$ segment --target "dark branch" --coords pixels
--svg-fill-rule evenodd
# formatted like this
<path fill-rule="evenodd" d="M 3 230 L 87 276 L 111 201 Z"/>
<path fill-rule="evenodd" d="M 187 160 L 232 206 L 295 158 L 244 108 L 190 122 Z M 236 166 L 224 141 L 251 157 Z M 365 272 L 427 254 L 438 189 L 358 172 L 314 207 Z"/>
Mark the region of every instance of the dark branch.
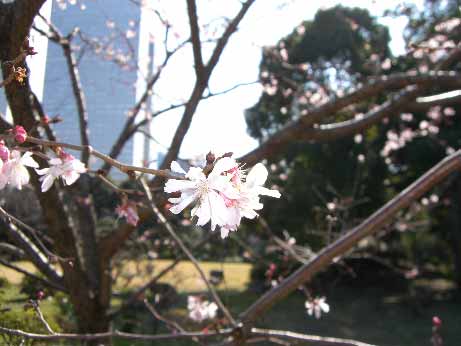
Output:
<path fill-rule="evenodd" d="M 309 281 L 315 274 L 324 269 L 337 257 L 343 255 L 354 247 L 360 240 L 377 232 L 392 219 L 395 214 L 409 205 L 457 170 L 461 169 L 461 150 L 443 160 L 427 172 L 416 181 L 387 203 L 381 208 L 356 227 L 352 229 L 333 243 L 325 248 L 315 257 L 284 280 L 280 284 L 263 295 L 244 312 L 241 316 L 242 322 L 246 325 L 251 323 L 260 317 L 275 304 L 287 296 L 294 291 L 301 285 Z"/>
<path fill-rule="evenodd" d="M 202 72 L 204 67 L 203 64 L 201 48 L 200 33 L 199 25 L 198 24 L 197 9 L 195 0 L 187 0 L 187 5 L 189 21 L 191 34 L 191 39 L 195 64 L 196 76 L 197 79 L 202 78 Z"/>

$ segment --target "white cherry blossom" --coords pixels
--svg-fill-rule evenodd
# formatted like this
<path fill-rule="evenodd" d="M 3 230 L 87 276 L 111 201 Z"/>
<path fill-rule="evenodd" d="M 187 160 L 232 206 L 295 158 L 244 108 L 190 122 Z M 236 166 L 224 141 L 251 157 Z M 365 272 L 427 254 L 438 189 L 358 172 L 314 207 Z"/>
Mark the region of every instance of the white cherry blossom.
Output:
<path fill-rule="evenodd" d="M 166 182 L 164 190 L 168 193 L 180 192 L 182 196 L 175 198 L 170 198 L 169 201 L 175 205 L 170 210 L 173 214 L 178 214 L 193 202 L 197 202 L 190 215 L 198 217 L 197 225 L 202 226 L 211 221 L 211 229 L 214 230 L 217 225 L 223 225 L 227 223 L 228 215 L 229 212 L 223 197 L 230 199 L 238 198 L 238 191 L 234 188 L 230 182 L 230 178 L 223 173 L 231 169 L 235 166 L 235 160 L 227 157 L 218 160 L 213 169 L 207 177 L 199 167 L 191 167 L 187 173 L 181 168 L 177 162 L 172 162 L 171 169 L 173 172 L 185 174 L 187 180 L 171 179 Z"/>
<path fill-rule="evenodd" d="M 330 307 L 326 302 L 326 298 L 324 297 L 316 297 L 318 298 L 308 300 L 305 302 L 305 306 L 307 310 L 308 315 L 310 316 L 314 315 L 318 320 L 321 316 L 322 312 L 327 313 L 330 311 Z"/>
<path fill-rule="evenodd" d="M 53 184 L 55 179 L 61 178 L 65 185 L 70 185 L 74 183 L 79 177 L 82 173 L 86 172 L 85 165 L 79 160 L 75 158 L 71 155 L 63 153 L 60 158 L 54 158 L 49 161 L 50 167 L 36 170 L 37 174 L 42 175 L 40 179 L 42 182 L 41 188 L 42 192 L 46 192 L 51 188 Z"/>
<path fill-rule="evenodd" d="M 3 189 L 8 183 L 12 186 L 21 190 L 23 185 L 25 185 L 29 182 L 30 176 L 27 167 L 38 168 L 39 166 L 37 162 L 32 158 L 32 152 L 25 152 L 22 156 L 20 151 L 12 150 L 9 160 L 5 162 L 2 161 L 1 167 L 0 182 L 0 189 Z"/>
<path fill-rule="evenodd" d="M 212 319 L 216 317 L 218 309 L 218 306 L 214 302 L 210 302 L 205 300 L 198 296 L 188 296 L 188 306 L 189 317 L 193 320 L 197 322 L 201 322 L 208 319 Z"/>
<path fill-rule="evenodd" d="M 180 197 L 173 197 L 168 200 L 175 205 L 169 209 L 176 215 L 189 205 L 196 202 L 191 212 L 192 217 L 198 217 L 197 225 L 202 226 L 211 221 L 211 229 L 215 230 L 216 226 L 221 226 L 221 237 L 225 239 L 231 231 L 236 231 L 243 217 L 252 219 L 258 216 L 256 210 L 262 209 L 263 205 L 260 201 L 260 196 L 264 195 L 279 198 L 281 194 L 275 190 L 271 190 L 263 186 L 268 176 L 268 170 L 260 163 L 254 166 L 245 178 L 244 172 L 234 158 L 222 157 L 215 162 L 212 170 L 207 177 L 201 167 L 191 167 L 186 173 L 175 160 L 171 165 L 171 171 L 184 175 L 185 180 L 171 179 L 166 183 L 164 190 L 168 193 L 180 193 Z"/>

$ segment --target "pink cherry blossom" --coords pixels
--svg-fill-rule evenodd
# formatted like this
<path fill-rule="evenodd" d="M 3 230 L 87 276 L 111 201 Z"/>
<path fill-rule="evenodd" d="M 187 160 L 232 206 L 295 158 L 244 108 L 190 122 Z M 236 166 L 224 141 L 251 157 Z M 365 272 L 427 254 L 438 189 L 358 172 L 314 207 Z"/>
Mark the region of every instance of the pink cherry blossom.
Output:
<path fill-rule="evenodd" d="M 3 140 L 0 140 L 0 159 L 5 162 L 8 161 L 8 160 L 10 156 L 10 152 L 8 148 Z M 3 161 L 2 164 L 3 166 Z"/>
<path fill-rule="evenodd" d="M 139 216 L 137 212 L 137 207 L 135 202 L 127 199 L 123 201 L 121 205 L 117 206 L 116 211 L 119 217 L 123 217 L 126 219 L 127 223 L 132 225 L 135 226 L 138 224 L 139 220 Z"/>
<path fill-rule="evenodd" d="M 24 143 L 27 137 L 27 133 L 25 129 L 22 126 L 16 125 L 13 131 L 14 138 L 16 142 L 20 143 Z"/>

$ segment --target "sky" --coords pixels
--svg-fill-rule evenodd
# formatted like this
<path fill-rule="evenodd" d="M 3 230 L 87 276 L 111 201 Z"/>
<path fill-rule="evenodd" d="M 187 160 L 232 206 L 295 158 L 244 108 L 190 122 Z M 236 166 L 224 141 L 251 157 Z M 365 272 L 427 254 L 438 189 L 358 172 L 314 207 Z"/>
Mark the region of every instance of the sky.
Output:
<path fill-rule="evenodd" d="M 391 0 L 345 0 L 341 1 L 329 0 L 318 1 L 298 0 L 285 1 L 286 6 L 278 6 L 282 1 L 268 0 L 260 1 L 255 3 L 242 22 L 238 31 L 233 35 L 218 64 L 211 79 L 210 88 L 213 93 L 228 89 L 238 84 L 257 81 L 262 47 L 276 44 L 278 40 L 290 33 L 299 24 L 304 20 L 312 19 L 318 9 L 331 7 L 341 3 L 343 6 L 368 8 L 372 15 L 379 16 L 386 9 L 393 9 L 403 1 Z M 184 140 L 180 154 L 182 158 L 196 157 L 209 151 L 224 152 L 233 151 L 238 157 L 257 146 L 257 142 L 248 135 L 243 111 L 256 103 L 261 94 L 262 88 L 256 84 L 249 86 L 242 86 L 229 93 L 206 100 L 201 102 L 194 117 L 192 125 Z M 170 101 L 174 103 L 187 99 L 194 81 L 191 49 L 186 49 L 173 59 L 173 64 L 167 68 L 155 91 L 159 96 L 154 99 L 154 109 L 160 109 Z M 162 145 L 155 144 L 156 149 L 163 150 L 162 146 L 167 148 L 182 114 L 181 110 L 161 115 L 154 119 L 152 126 L 153 137 Z M 230 17 L 240 9 L 239 1 L 199 0 L 198 5 L 199 21 L 203 23 L 221 16 Z M 177 36 L 186 38 L 189 31 L 185 5 L 182 9 L 175 0 L 162 9 L 168 18 L 175 18 L 172 24 Z M 395 56 L 404 53 L 403 30 L 406 23 L 404 18 L 386 18 L 379 21 L 389 27 L 392 40 L 390 45 Z M 412 2 L 421 7 L 424 0 L 415 0 Z M 205 60 L 211 50 L 204 49 Z M 160 61 L 161 51 L 154 58 Z"/>

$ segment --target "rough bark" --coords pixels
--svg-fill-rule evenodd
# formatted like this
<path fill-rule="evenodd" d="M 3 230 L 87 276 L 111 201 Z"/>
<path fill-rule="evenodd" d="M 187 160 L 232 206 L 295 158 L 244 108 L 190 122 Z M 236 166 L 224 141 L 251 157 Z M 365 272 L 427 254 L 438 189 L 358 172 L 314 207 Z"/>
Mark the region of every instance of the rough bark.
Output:
<path fill-rule="evenodd" d="M 44 219 L 47 225 L 47 231 L 54 241 L 54 250 L 60 257 L 72 259 L 68 261 L 60 261 L 63 272 L 63 280 L 65 288 L 74 307 L 78 323 L 78 330 L 85 333 L 104 332 L 109 329 L 109 321 L 105 314 L 109 308 L 110 290 L 110 281 L 106 277 L 110 263 L 106 261 L 100 261 L 96 237 L 95 218 L 90 190 L 85 187 L 89 185 L 85 179 L 80 179 L 73 189 L 61 189 L 57 185 L 44 194 L 40 192 L 40 182 L 35 172 L 31 172 L 31 182 L 35 189 L 44 214 Z M 38 12 L 45 0 L 18 0 L 9 4 L 0 4 L 0 56 L 4 80 L 11 71 L 11 67 L 3 62 L 13 60 L 21 53 L 23 43 L 29 32 L 33 19 Z M 22 84 L 14 81 L 5 85 L 5 92 L 13 117 L 15 124 L 20 124 L 34 136 L 39 136 L 38 132 L 34 129 L 43 111 L 32 92 L 27 80 Z M 28 68 L 23 62 L 17 65 Z M 38 159 L 39 163 L 44 166 L 45 162 Z"/>

